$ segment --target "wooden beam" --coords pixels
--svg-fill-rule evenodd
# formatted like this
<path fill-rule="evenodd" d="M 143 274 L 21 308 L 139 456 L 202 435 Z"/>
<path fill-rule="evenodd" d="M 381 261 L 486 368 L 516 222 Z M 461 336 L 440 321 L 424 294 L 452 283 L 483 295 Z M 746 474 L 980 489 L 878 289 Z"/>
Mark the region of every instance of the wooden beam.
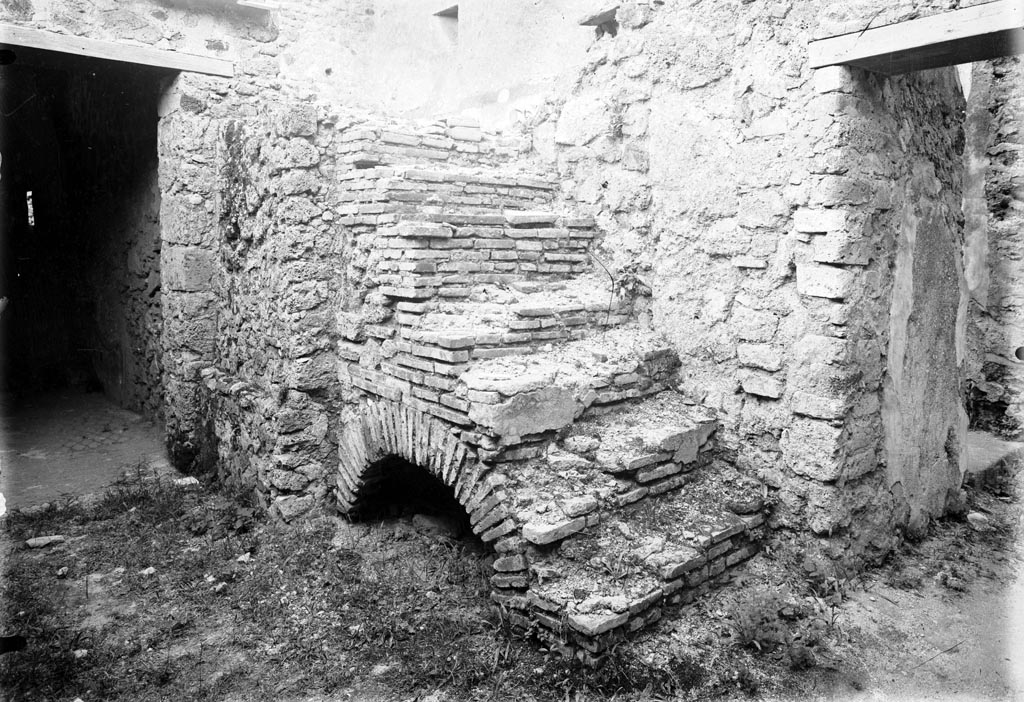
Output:
<path fill-rule="evenodd" d="M 901 22 L 810 42 L 808 46 L 811 68 L 819 68 L 834 65 L 849 65 L 887 75 L 954 65 L 1024 53 L 1024 0 L 1000 0 L 984 4 L 918 19 Z"/>
<path fill-rule="evenodd" d="M 163 68 L 232 78 L 234 71 L 231 61 L 171 51 L 62 34 L 7 24 L 0 24 L 0 44 L 14 48 L 24 47 Z"/>

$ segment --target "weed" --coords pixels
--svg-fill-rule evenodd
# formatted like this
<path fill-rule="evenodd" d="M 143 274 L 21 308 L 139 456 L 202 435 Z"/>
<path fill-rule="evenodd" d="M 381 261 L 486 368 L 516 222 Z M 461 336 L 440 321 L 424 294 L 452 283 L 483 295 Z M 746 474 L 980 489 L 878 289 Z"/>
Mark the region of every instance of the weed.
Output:
<path fill-rule="evenodd" d="M 737 602 L 729 612 L 735 642 L 742 646 L 750 646 L 759 651 L 770 651 L 792 640 L 792 636 L 781 615 L 781 611 L 786 607 L 786 594 L 766 588 L 755 588 L 750 596 Z"/>
<path fill-rule="evenodd" d="M 652 292 L 650 287 L 640 276 L 641 264 L 635 261 L 623 266 L 619 271 L 614 280 L 614 289 L 616 294 L 623 295 L 628 295 L 632 297 L 651 296 Z"/>
<path fill-rule="evenodd" d="M 760 688 L 759 682 L 753 671 L 748 666 L 741 666 L 733 671 L 733 679 L 742 691 L 749 696 L 756 695 Z"/>
<path fill-rule="evenodd" d="M 98 521 L 109 520 L 126 513 L 131 513 L 131 520 L 137 524 L 151 527 L 164 524 L 183 515 L 184 511 L 184 492 L 164 480 L 155 479 L 150 481 L 134 481 L 118 483 L 108 490 L 88 514 L 89 519 Z"/>
<path fill-rule="evenodd" d="M 65 524 L 78 522 L 85 517 L 86 512 L 79 501 L 68 498 L 48 503 L 40 509 L 14 511 L 5 516 L 7 530 L 15 540 L 23 540 L 37 536 L 54 534 L 60 531 Z"/>

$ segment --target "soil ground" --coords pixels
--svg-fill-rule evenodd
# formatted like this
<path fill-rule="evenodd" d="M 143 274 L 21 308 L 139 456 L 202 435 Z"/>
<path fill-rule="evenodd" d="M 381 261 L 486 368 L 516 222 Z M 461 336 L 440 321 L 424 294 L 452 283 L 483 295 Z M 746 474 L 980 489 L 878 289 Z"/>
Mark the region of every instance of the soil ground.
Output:
<path fill-rule="evenodd" d="M 82 495 L 100 490 L 116 480 L 126 466 L 143 460 L 147 463 L 166 463 L 162 428 L 138 414 L 119 407 L 101 394 L 67 390 L 22 399 L 17 405 L 11 396 L 0 394 L 0 488 L 10 510 L 58 499 L 62 495 Z"/>
<path fill-rule="evenodd" d="M 970 516 L 936 522 L 926 540 L 905 547 L 880 567 L 851 579 L 804 556 L 799 544 L 777 536 L 725 587 L 683 611 L 669 612 L 657 626 L 616 649 L 601 668 L 589 669 L 546 652 L 542 640 L 510 630 L 502 613 L 487 602 L 488 555 L 481 545 L 462 537 L 457 519 L 400 513 L 360 525 L 330 516 L 290 526 L 264 522 L 244 499 L 204 485 L 184 487 L 140 464 L 120 484 L 94 498 L 62 500 L 7 516 L 2 547 L 4 578 L 0 633 L 27 636 L 26 649 L 0 656 L 0 687 L 6 700 L 384 700 L 764 699 L 769 700 L 1024 700 L 1024 565 L 1021 491 L 1024 474 L 1017 459 L 969 490 Z M 29 549 L 26 538 L 56 533 L 64 542 Z"/>

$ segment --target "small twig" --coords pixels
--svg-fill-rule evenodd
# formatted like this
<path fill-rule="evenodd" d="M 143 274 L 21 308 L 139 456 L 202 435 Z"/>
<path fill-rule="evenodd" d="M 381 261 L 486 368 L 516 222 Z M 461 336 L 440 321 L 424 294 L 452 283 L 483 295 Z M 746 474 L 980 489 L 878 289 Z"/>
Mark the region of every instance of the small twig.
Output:
<path fill-rule="evenodd" d="M 941 655 L 952 651 L 967 640 L 967 638 L 958 642 L 952 646 L 939 652 L 922 662 L 910 669 L 910 670 L 914 670 L 926 664 Z"/>
<path fill-rule="evenodd" d="M 615 278 L 605 264 L 592 252 L 588 250 L 585 253 L 594 261 L 599 264 L 608 276 L 611 282 L 610 294 L 605 323 L 607 325 L 610 318 L 615 292 Z"/>
<path fill-rule="evenodd" d="M 897 602 L 896 601 L 881 593 L 876 591 L 874 591 L 875 594 L 884 599 L 890 603 L 894 605 L 899 606 Z"/>
<path fill-rule="evenodd" d="M 858 34 L 858 38 L 864 34 L 871 26 L 875 19 L 877 19 L 882 13 L 883 15 L 884 10 L 880 10 L 870 18 L 862 30 Z"/>

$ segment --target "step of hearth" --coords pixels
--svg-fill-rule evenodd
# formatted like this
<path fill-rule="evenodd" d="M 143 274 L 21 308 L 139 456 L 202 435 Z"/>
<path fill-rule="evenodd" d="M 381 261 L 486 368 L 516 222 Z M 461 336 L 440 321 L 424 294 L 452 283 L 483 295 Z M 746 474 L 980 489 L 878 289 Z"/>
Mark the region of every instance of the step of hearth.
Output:
<path fill-rule="evenodd" d="M 668 388 L 680 361 L 670 343 L 638 324 L 626 324 L 589 336 L 585 339 L 561 344 L 533 355 L 501 357 L 476 363 L 458 377 L 455 393 L 469 401 L 467 413 L 480 430 L 500 439 L 504 446 L 514 445 L 519 438 L 564 429 L 588 410 L 640 397 L 650 396 Z"/>
<path fill-rule="evenodd" d="M 448 165 L 469 167 L 473 164 L 485 164 L 492 165 L 509 161 L 529 150 L 530 140 L 524 135 L 494 133 L 481 129 L 478 122 L 461 116 L 429 122 L 405 122 L 394 120 L 382 124 L 379 120 L 367 121 L 341 130 L 335 145 L 342 164 L 349 164 L 350 172 L 400 164 L 419 164 L 425 168 L 435 168 Z"/>
<path fill-rule="evenodd" d="M 525 553 L 530 572 L 516 581 L 496 577 L 494 599 L 520 611 L 523 623 L 539 623 L 555 641 L 598 654 L 629 634 L 660 619 L 664 607 L 688 603 L 729 577 L 728 571 L 756 553 L 763 523 L 761 492 L 756 482 L 743 478 L 729 465 L 719 461 L 693 473 L 681 489 L 612 511 L 587 528 L 548 544 L 527 546 Z M 507 483 L 502 486 L 508 494 L 516 490 Z"/>
<path fill-rule="evenodd" d="M 435 351 L 465 350 L 472 360 L 533 353 L 559 342 L 581 339 L 603 329 L 627 323 L 633 314 L 631 300 L 615 294 L 610 280 L 589 276 L 562 282 L 538 282 L 516 281 L 506 285 L 483 284 L 473 286 L 469 298 L 462 300 L 443 299 L 419 302 L 397 301 L 392 320 L 386 324 L 368 326 L 366 333 L 377 338 L 403 339 L 418 346 L 410 352 L 436 356 Z"/>
<path fill-rule="evenodd" d="M 675 390 L 666 390 L 651 396 L 619 404 L 595 415 L 581 417 L 555 442 L 549 442 L 543 455 L 520 463 L 506 472 L 504 480 L 518 521 L 522 524 L 524 539 L 537 545 L 545 545 L 582 530 L 625 506 L 683 487 L 692 480 L 694 470 L 710 462 L 715 443 L 712 437 L 719 426 L 714 411 L 705 407 L 689 404 Z"/>
<path fill-rule="evenodd" d="M 339 174 L 337 198 L 342 204 L 336 208 L 336 213 L 343 217 L 364 214 L 376 207 L 375 213 L 394 213 L 402 215 L 429 207 L 439 212 L 448 208 L 468 212 L 487 212 L 509 208 L 524 210 L 545 206 L 553 202 L 558 190 L 558 182 L 532 174 L 504 169 L 451 167 L 389 166 L 347 171 Z"/>
<path fill-rule="evenodd" d="M 363 344 L 339 341 L 339 377 L 372 396 L 406 402 L 421 411 L 446 420 L 475 434 L 491 448 L 483 449 L 483 456 L 507 461 L 520 457 L 532 458 L 538 455 L 535 446 L 521 446 L 523 438 L 563 428 L 583 413 L 629 399 L 649 396 L 669 387 L 680 361 L 670 345 L 636 324 L 627 324 L 596 333 L 583 340 L 563 343 L 535 354 L 476 360 L 464 349 L 447 349 L 391 338 L 384 339 L 374 353 L 367 353 Z"/>
<path fill-rule="evenodd" d="M 510 213 L 487 215 L 460 213 L 456 219 L 483 222 L 475 224 L 430 221 L 431 215 L 419 211 L 414 219 L 402 220 L 392 225 L 377 227 L 369 243 L 372 249 L 369 278 L 387 298 L 394 300 L 419 301 L 434 299 L 467 299 L 476 285 L 503 284 L 534 279 L 562 280 L 588 272 L 593 267 L 588 248 L 596 234 L 591 221 L 572 219 L 573 226 L 568 226 L 565 219 L 554 213 Z M 533 221 L 545 226 L 533 226 L 517 217 Z"/>

